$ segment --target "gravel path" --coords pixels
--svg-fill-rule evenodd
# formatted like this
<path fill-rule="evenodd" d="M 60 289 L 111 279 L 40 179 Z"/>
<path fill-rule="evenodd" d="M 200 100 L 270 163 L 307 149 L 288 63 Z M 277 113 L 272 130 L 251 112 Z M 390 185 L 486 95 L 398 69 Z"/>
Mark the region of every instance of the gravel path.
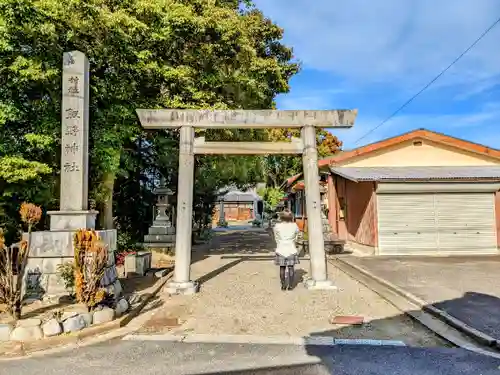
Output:
<path fill-rule="evenodd" d="M 339 289 L 332 291 L 310 291 L 305 289 L 300 282 L 293 291 L 282 292 L 280 288 L 278 270 L 271 260 L 261 260 L 248 257 L 242 259 L 226 258 L 222 255 L 213 255 L 192 265 L 192 279 L 202 279 L 201 292 L 193 296 L 179 296 L 165 297 L 163 310 L 156 314 L 143 328 L 141 333 L 162 333 L 170 330 L 174 333 L 268 335 L 276 335 L 305 336 L 309 335 L 332 336 L 339 338 L 361 338 L 401 340 L 412 346 L 441 346 L 445 344 L 436 338 L 432 333 L 415 322 L 373 292 L 329 264 L 329 275 Z M 328 322 L 334 315 L 353 315 L 365 317 L 365 324 L 361 326 L 349 326 L 333 325 Z M 306 277 L 309 269 L 309 261 L 302 261 L 295 272 L 298 279 Z M 171 328 L 173 319 L 178 318 L 181 323 L 180 327 Z"/>

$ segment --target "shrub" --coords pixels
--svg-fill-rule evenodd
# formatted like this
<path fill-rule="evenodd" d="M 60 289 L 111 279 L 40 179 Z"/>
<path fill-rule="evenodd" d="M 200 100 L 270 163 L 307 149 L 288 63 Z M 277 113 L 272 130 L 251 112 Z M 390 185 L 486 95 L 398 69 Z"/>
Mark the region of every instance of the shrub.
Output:
<path fill-rule="evenodd" d="M 58 276 L 62 279 L 65 285 L 65 287 L 73 296 L 75 289 L 75 270 L 74 263 L 72 262 L 65 262 L 67 263 L 59 264 L 57 267 L 57 272 Z"/>
<path fill-rule="evenodd" d="M 29 255 L 29 241 L 31 238 L 32 227 L 40 221 L 42 214 L 41 208 L 31 203 L 23 203 L 19 212 L 23 223 L 27 225 L 28 229 L 28 241 L 23 240 L 19 243 L 10 246 L 6 246 L 3 232 L 0 228 L 0 303 L 7 305 L 7 312 L 16 320 L 21 317 L 22 287 L 26 266 Z"/>
<path fill-rule="evenodd" d="M 261 227 L 263 223 L 263 221 L 259 219 L 255 219 L 251 221 L 252 226 L 257 227 Z"/>
<path fill-rule="evenodd" d="M 217 224 L 219 228 L 220 227 L 226 228 L 228 227 L 228 223 L 225 219 L 221 219 Z"/>
<path fill-rule="evenodd" d="M 75 251 L 74 258 L 74 264 L 75 268 L 74 272 L 76 299 L 81 303 L 85 304 L 89 311 L 93 310 L 96 306 L 106 298 L 106 291 L 101 286 L 101 282 L 107 265 L 108 257 L 108 250 L 94 230 L 89 230 L 81 229 L 76 232 L 74 236 L 74 247 Z"/>
<path fill-rule="evenodd" d="M 128 251 L 121 251 L 116 254 L 116 258 L 115 263 L 116 266 L 120 266 L 124 265 L 126 255 L 127 256 L 133 254 L 137 254 L 137 252 L 135 251 L 130 250 Z"/>

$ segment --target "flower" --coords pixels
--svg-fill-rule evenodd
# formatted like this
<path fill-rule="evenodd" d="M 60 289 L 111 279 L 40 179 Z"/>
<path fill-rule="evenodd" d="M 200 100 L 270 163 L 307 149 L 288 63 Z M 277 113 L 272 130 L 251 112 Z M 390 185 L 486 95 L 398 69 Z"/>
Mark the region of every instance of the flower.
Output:
<path fill-rule="evenodd" d="M 24 202 L 21 206 L 20 211 L 21 220 L 25 223 L 29 225 L 33 225 L 39 222 L 41 218 L 42 214 L 42 211 L 40 207 L 33 204 Z"/>

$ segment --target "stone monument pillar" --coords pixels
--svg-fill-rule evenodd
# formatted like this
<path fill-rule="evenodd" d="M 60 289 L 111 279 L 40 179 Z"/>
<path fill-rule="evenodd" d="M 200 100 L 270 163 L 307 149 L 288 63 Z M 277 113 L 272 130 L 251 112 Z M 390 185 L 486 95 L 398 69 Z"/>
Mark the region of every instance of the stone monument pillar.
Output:
<path fill-rule="evenodd" d="M 61 158 L 60 203 L 60 210 L 48 212 L 50 216 L 50 231 L 63 230 L 73 230 L 81 228 L 95 228 L 95 222 L 97 211 L 88 211 L 88 148 L 89 126 L 89 67 L 87 57 L 82 53 L 77 51 L 64 54 L 63 62 L 62 127 L 61 139 L 62 143 Z"/>
<path fill-rule="evenodd" d="M 88 148 L 89 128 L 89 64 L 85 55 L 77 50 L 63 54 L 62 114 L 60 197 L 60 210 L 47 212 L 50 216 L 50 231 L 32 233 L 30 244 L 30 254 L 27 266 L 27 274 L 32 276 L 37 269 L 41 289 L 48 295 L 58 295 L 66 293 L 63 283 L 56 274 L 57 265 L 67 262 L 72 262 L 74 254 L 73 243 L 73 236 L 77 229 L 94 229 L 97 211 L 88 210 L 88 162 L 89 152 Z M 121 294 L 121 286 L 118 280 L 114 260 L 114 250 L 116 250 L 116 230 L 102 230 L 97 232 L 104 244 L 109 248 L 109 264 L 102 281 L 102 286 L 107 288 L 109 293 L 113 293 L 117 296 Z M 28 277 L 26 291 L 29 295 L 29 288 L 33 287 Z"/>

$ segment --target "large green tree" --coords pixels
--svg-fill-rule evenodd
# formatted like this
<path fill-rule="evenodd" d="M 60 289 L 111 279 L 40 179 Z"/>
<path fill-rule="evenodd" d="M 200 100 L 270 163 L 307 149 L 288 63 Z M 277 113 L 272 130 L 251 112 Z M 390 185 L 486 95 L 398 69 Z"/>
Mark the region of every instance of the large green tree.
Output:
<path fill-rule="evenodd" d="M 116 224 L 134 232 L 136 237 L 146 224 L 134 225 L 134 221 L 150 221 L 152 177 L 160 173 L 167 176 L 170 187 L 175 188 L 177 167 L 177 133 L 171 132 L 147 133 L 140 128 L 135 113 L 135 108 L 241 108 L 250 109 L 273 108 L 275 95 L 289 91 L 288 80 L 299 68 L 292 60 L 292 51 L 281 43 L 282 30 L 268 19 L 248 1 L 228 0 L 106 0 L 3 0 L 0 4 L 0 124 L 2 135 L 0 142 L 0 184 L 5 217 L 9 216 L 20 201 L 30 199 L 49 208 L 57 208 L 60 137 L 61 77 L 62 54 L 66 51 L 80 50 L 88 56 L 90 64 L 91 196 L 98 210 L 102 227 L 111 228 Z M 208 203 L 198 198 L 213 195 L 221 185 L 235 183 L 243 186 L 262 179 L 262 158 L 207 157 L 197 158 L 196 202 Z M 206 136 L 218 139 L 240 139 L 266 137 L 262 132 L 214 132 Z M 137 211 L 129 202 L 141 202 Z"/>

